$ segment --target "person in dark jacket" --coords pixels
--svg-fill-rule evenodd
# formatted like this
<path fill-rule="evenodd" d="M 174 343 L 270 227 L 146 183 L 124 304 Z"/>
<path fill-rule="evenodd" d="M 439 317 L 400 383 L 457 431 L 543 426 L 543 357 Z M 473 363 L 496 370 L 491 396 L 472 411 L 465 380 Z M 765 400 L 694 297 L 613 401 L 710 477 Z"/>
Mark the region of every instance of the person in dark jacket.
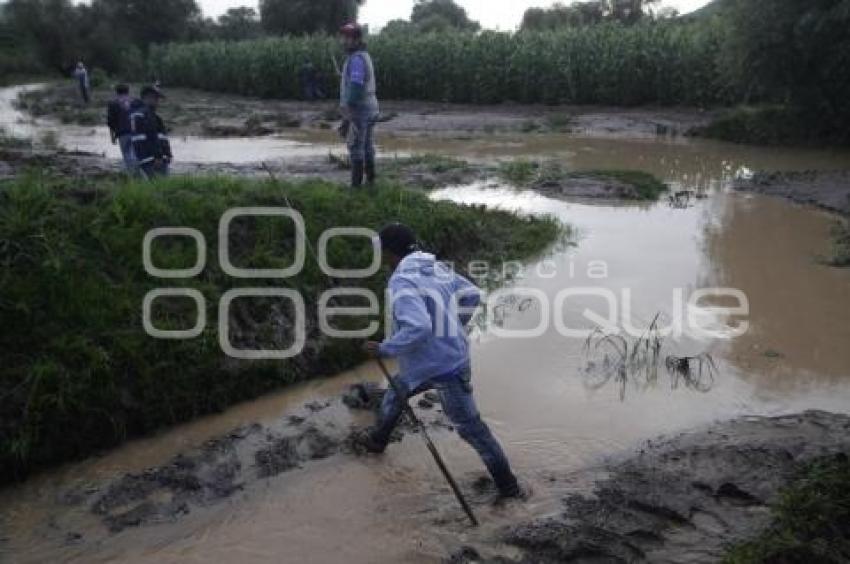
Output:
<path fill-rule="evenodd" d="M 130 120 L 133 150 L 139 172 L 142 176 L 149 179 L 158 176 L 167 176 L 172 158 L 172 153 L 165 126 L 161 118 L 156 112 L 160 101 L 164 96 L 161 90 L 153 86 L 145 86 L 141 92 L 141 101 L 132 107 L 130 113 Z"/>
<path fill-rule="evenodd" d="M 116 97 L 110 101 L 107 107 L 107 124 L 110 131 L 111 142 L 119 145 L 126 170 L 132 174 L 135 170 L 135 161 L 133 149 L 130 113 L 132 107 L 139 102 L 131 97 L 129 87 L 125 84 L 118 84 L 115 89 Z"/>

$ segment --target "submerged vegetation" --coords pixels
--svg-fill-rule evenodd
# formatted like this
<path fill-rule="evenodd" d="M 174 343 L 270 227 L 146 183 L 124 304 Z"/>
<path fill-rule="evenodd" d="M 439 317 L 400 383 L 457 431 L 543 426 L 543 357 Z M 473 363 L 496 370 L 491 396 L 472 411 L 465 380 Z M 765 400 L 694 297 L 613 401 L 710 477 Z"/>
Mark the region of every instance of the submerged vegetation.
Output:
<path fill-rule="evenodd" d="M 773 522 L 770 527 L 755 539 L 732 548 L 723 561 L 727 564 L 758 564 L 768 562 L 800 562 L 837 563 L 850 561 L 850 461 L 845 453 L 820 459 L 808 465 L 782 493 L 780 498 L 773 508 Z"/>
<path fill-rule="evenodd" d="M 625 400 L 628 383 L 637 389 L 647 389 L 657 385 L 662 361 L 668 375 L 672 390 L 682 385 L 688 389 L 706 393 L 713 388 L 718 371 L 712 356 L 706 353 L 688 357 L 671 354 L 661 355 L 666 343 L 660 327 L 662 314 L 658 313 L 640 336 L 636 338 L 618 331 L 610 332 L 597 327 L 587 337 L 584 347 L 586 362 L 584 369 L 585 385 L 592 390 L 602 389 L 610 383 L 617 387 L 621 401 Z"/>
<path fill-rule="evenodd" d="M 430 200 L 423 194 L 383 184 L 376 194 L 352 194 L 336 185 L 318 181 L 293 184 L 219 178 L 174 178 L 149 184 L 118 180 L 101 182 L 93 188 L 54 178 L 31 176 L 0 185 L 0 347 L 5 352 L 0 378 L 0 480 L 21 476 L 34 467 L 78 457 L 170 424 L 214 411 L 285 384 L 338 371 L 364 360 L 357 341 L 322 338 L 317 329 L 316 300 L 331 284 L 309 255 L 302 273 L 288 280 L 250 280 L 250 286 L 281 286 L 301 291 L 307 306 L 307 349 L 291 360 L 247 362 L 228 358 L 220 351 L 216 326 L 218 301 L 226 290 L 246 285 L 225 275 L 216 258 L 219 220 L 225 210 L 245 206 L 295 207 L 305 218 L 308 238 L 315 248 L 319 234 L 331 226 L 350 225 L 377 228 L 391 220 L 405 221 L 419 232 L 426 248 L 461 265 L 471 260 L 514 261 L 540 252 L 559 236 L 556 221 Z M 195 279 L 158 280 L 146 274 L 142 261 L 142 242 L 148 229 L 166 226 L 190 226 L 201 231 L 210 249 L 205 268 Z M 194 288 L 205 298 L 208 325 L 196 339 L 160 340 L 149 337 L 142 327 L 142 303 L 147 291 L 162 287 Z M 233 223 L 229 242 L 233 263 L 244 268 L 282 268 L 292 262 L 294 234 L 290 223 L 276 218 L 244 218 Z M 230 314 L 231 339 L 237 348 L 286 349 L 291 343 L 291 311 L 271 298 L 236 300 Z M 197 260 L 195 246 L 186 237 L 165 237 L 153 246 L 153 262 L 158 268 L 188 269 Z M 160 299 L 153 310 L 155 326 L 167 329 L 191 329 L 197 317 L 190 299 Z M 329 262 L 336 267 L 363 268 L 370 263 L 371 245 L 366 239 L 336 238 L 329 247 Z M 383 275 L 349 283 L 382 293 Z"/>

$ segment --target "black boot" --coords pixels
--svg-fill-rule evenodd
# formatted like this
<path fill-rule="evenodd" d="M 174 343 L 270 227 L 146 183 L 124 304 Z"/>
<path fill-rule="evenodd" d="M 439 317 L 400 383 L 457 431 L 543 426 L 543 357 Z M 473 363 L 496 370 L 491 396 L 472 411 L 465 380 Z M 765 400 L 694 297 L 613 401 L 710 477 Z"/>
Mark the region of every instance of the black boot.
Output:
<path fill-rule="evenodd" d="M 357 188 L 361 187 L 363 183 L 364 171 L 364 163 L 361 161 L 351 161 L 351 188 Z"/>
<path fill-rule="evenodd" d="M 375 163 L 374 159 L 367 159 L 365 163 L 365 173 L 366 181 L 369 186 L 374 185 L 376 178 L 376 170 Z"/>

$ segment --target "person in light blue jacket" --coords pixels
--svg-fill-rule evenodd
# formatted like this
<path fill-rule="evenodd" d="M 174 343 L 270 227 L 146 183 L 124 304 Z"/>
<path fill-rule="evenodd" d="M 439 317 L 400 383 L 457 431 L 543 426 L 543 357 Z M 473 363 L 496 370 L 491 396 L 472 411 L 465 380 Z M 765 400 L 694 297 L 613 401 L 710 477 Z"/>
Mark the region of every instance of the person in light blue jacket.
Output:
<path fill-rule="evenodd" d="M 383 259 L 395 270 L 389 282 L 389 305 L 392 309 L 393 331 L 384 342 L 367 342 L 366 348 L 372 355 L 399 359 L 400 374 L 395 377 L 399 389 L 405 390 L 406 397 L 399 398 L 392 388 L 388 389 L 382 403 L 378 423 L 370 433 L 361 436 L 361 444 L 370 452 L 381 453 L 386 449 L 391 435 L 401 416 L 404 402 L 413 396 L 430 389 L 436 389 L 445 413 L 455 426 L 460 436 L 478 452 L 503 497 L 519 497 L 522 493 L 502 448 L 478 412 L 472 393 L 469 347 L 465 329 L 480 301 L 480 292 L 476 286 L 431 255 L 417 250 L 416 237 L 411 229 L 401 224 L 391 224 L 379 232 Z"/>

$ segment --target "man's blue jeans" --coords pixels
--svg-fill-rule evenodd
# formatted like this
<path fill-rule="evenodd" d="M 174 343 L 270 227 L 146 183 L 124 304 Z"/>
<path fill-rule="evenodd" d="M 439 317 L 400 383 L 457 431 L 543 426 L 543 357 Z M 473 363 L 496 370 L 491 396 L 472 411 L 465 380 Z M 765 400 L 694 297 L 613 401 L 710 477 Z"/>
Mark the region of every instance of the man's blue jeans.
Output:
<path fill-rule="evenodd" d="M 347 142 L 350 158 L 352 162 L 374 162 L 375 156 L 374 137 L 375 117 L 371 111 L 354 112 L 351 118 L 350 123 L 351 131 Z"/>
<path fill-rule="evenodd" d="M 501 493 L 511 495 L 517 491 L 518 485 L 504 451 L 486 424 L 481 418 L 474 400 L 470 383 L 471 373 L 467 370 L 462 375 L 437 381 L 430 381 L 411 391 L 406 386 L 402 377 L 395 378 L 398 387 L 407 393 L 407 399 L 430 389 L 434 389 L 438 392 L 444 413 L 455 426 L 459 435 L 476 450 L 493 478 Z M 395 391 L 391 387 L 384 396 L 380 411 L 379 423 L 373 437 L 376 441 L 386 444 L 402 413 L 403 405 L 398 399 Z"/>
<path fill-rule="evenodd" d="M 127 134 L 119 136 L 118 141 L 124 164 L 128 173 L 135 174 L 136 166 L 135 158 L 132 140 L 132 135 Z"/>

